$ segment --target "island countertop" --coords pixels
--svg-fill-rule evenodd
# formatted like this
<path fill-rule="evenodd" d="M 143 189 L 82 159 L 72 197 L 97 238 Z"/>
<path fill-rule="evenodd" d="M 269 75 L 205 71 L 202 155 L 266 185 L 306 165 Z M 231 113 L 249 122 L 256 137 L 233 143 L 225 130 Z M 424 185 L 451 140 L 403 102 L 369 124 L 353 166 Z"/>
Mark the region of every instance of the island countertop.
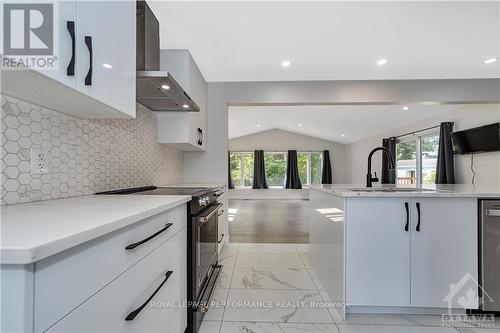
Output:
<path fill-rule="evenodd" d="M 188 202 L 192 196 L 182 195 L 89 195 L 62 199 L 41 201 L 1 207 L 1 216 L 0 229 L 1 233 L 0 252 L 0 263 L 5 264 L 29 264 L 137 222 L 154 215 Z"/>
<path fill-rule="evenodd" d="M 500 198 L 500 188 L 475 187 L 471 185 L 464 184 L 442 185 L 423 185 L 419 186 L 399 185 L 379 185 L 372 188 L 367 188 L 363 185 L 349 184 L 325 184 L 321 185 L 311 185 L 310 189 L 332 194 L 341 197 L 349 198 L 364 197 L 443 197 L 447 198 L 454 197 L 460 197 L 465 198 L 469 197 L 486 198 Z M 410 188 L 415 189 L 414 191 L 409 191 Z M 396 191 L 392 191 L 395 187 Z"/>

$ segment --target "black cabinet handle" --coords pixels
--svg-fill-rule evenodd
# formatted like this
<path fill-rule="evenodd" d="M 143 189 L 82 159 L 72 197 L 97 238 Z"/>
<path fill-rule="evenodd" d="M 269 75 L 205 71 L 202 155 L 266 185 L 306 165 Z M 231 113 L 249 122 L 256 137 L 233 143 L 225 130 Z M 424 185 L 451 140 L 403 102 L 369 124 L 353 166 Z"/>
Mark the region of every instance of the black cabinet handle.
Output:
<path fill-rule="evenodd" d="M 224 234 L 221 234 L 221 236 L 219 240 L 218 239 L 217 243 L 221 243 L 224 238 Z"/>
<path fill-rule="evenodd" d="M 145 239 L 135 243 L 133 243 L 125 247 L 126 250 L 130 250 L 135 248 L 149 241 L 165 231 L 174 224 L 170 223 L 167 223 L 165 227 L 160 230 L 152 235 L 146 238 Z"/>
<path fill-rule="evenodd" d="M 145 302 L 139 307 L 133 311 L 129 313 L 125 319 L 127 321 L 131 321 L 135 319 L 135 318 L 144 308 L 159 291 L 162 287 L 167 281 L 173 272 L 174 271 L 167 271 L 165 275 L 165 278 L 159 286 Z"/>
<path fill-rule="evenodd" d="M 70 35 L 71 39 L 71 58 L 67 68 L 67 76 L 74 76 L 75 74 L 75 22 L 73 21 L 67 21 L 67 29 Z"/>
<path fill-rule="evenodd" d="M 93 60 L 92 38 L 91 36 L 90 36 L 85 36 L 85 44 L 86 44 L 89 51 L 89 69 L 87 74 L 85 78 L 85 85 L 91 85 L 92 83 Z"/>
<path fill-rule="evenodd" d="M 405 231 L 409 231 L 409 203 L 407 202 L 405 202 L 406 216 L 406 218 Z"/>
<path fill-rule="evenodd" d="M 203 139 L 202 129 L 200 128 L 197 129 L 198 133 L 198 145 L 202 145 Z"/>
<path fill-rule="evenodd" d="M 420 207 L 420 203 L 418 202 L 416 203 L 417 213 L 417 220 L 416 231 L 419 232 L 420 232 L 421 216 Z"/>
<path fill-rule="evenodd" d="M 221 216 L 224 212 L 224 210 L 221 210 L 218 214 L 218 216 Z"/>

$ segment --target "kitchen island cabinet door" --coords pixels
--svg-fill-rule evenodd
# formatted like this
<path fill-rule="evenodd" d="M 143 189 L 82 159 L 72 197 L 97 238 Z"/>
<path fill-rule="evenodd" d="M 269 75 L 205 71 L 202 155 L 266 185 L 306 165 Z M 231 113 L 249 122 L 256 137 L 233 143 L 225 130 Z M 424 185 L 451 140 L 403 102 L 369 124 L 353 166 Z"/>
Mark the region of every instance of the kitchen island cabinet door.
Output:
<path fill-rule="evenodd" d="M 458 302 L 461 296 L 465 297 L 468 290 L 474 291 L 476 297 L 478 290 L 477 285 L 478 277 L 477 198 L 415 198 L 412 204 L 411 249 L 412 274 L 411 279 L 411 300 L 412 306 L 421 307 L 448 308 L 448 303 L 445 299 L 449 293 L 451 284 L 465 284 L 451 300 L 453 308 L 464 308 Z M 477 301 L 469 308 L 477 308 Z M 420 226 L 419 222 L 419 213 L 420 209 Z"/>
<path fill-rule="evenodd" d="M 408 216 L 406 208 L 407 204 L 409 209 L 410 200 L 398 198 L 353 198 L 346 201 L 346 296 L 347 302 L 354 306 L 410 306 L 410 232 L 405 230 Z"/>

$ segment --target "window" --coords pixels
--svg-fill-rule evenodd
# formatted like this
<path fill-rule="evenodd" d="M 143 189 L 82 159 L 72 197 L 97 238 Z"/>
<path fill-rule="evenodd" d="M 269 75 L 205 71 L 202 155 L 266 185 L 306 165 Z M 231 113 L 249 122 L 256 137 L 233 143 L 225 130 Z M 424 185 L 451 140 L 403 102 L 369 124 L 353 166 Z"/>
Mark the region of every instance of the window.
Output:
<path fill-rule="evenodd" d="M 266 178 L 268 186 L 277 186 L 281 187 L 284 186 L 286 171 L 287 164 L 286 153 L 278 152 L 265 152 L 264 155 L 265 166 Z"/>
<path fill-rule="evenodd" d="M 434 184 L 435 180 L 438 147 L 439 143 L 439 134 L 429 134 L 431 135 L 422 136 L 416 139 L 412 139 L 399 142 L 396 147 L 397 162 L 396 163 L 396 179 L 397 184 Z"/>
<path fill-rule="evenodd" d="M 422 139 L 422 184 L 434 184 L 436 175 L 437 158 L 439 142 L 439 135 L 434 135 L 423 138 Z"/>
<path fill-rule="evenodd" d="M 235 187 L 251 187 L 253 184 L 253 176 L 254 152 L 231 152 L 229 157 L 230 159 L 230 169 L 232 181 Z M 303 185 L 316 184 L 320 184 L 321 179 L 322 159 L 322 152 L 302 152 L 298 151 L 298 166 L 300 178 Z M 265 152 L 264 155 L 266 175 L 267 184 L 271 187 L 283 187 L 285 182 L 287 162 L 287 152 Z"/>

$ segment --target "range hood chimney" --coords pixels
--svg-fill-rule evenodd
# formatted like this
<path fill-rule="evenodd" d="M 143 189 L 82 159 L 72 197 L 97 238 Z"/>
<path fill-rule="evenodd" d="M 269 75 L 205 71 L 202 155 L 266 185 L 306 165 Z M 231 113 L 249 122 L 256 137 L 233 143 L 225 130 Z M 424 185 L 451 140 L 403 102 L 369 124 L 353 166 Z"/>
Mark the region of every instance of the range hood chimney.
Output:
<path fill-rule="evenodd" d="M 137 1 L 136 24 L 136 98 L 137 102 L 154 111 L 167 111 L 200 112 L 199 108 L 196 104 L 176 81 L 168 71 L 160 71 L 159 23 L 154 14 L 145 1 Z"/>

